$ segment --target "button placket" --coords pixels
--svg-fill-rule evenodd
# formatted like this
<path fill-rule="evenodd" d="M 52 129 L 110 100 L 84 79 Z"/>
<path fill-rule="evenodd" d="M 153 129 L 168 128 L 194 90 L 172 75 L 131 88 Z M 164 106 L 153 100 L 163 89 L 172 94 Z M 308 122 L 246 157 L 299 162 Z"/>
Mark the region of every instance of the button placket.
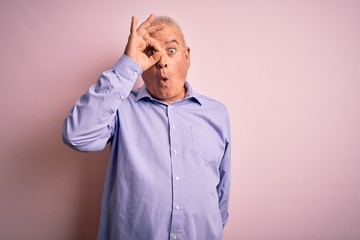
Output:
<path fill-rule="evenodd" d="M 171 239 L 180 239 L 179 234 L 179 230 L 180 232 L 184 216 L 183 212 L 182 197 L 182 188 L 180 180 L 181 173 L 182 167 L 182 159 L 183 155 L 181 147 L 182 143 L 179 138 L 179 134 L 176 115 L 176 107 L 171 105 L 167 105 L 167 113 L 169 128 L 170 148 L 171 154 L 171 173 L 173 181 L 172 182 L 172 190 L 173 194 L 172 197 L 173 211 L 171 223 L 171 229 L 172 235 Z"/>

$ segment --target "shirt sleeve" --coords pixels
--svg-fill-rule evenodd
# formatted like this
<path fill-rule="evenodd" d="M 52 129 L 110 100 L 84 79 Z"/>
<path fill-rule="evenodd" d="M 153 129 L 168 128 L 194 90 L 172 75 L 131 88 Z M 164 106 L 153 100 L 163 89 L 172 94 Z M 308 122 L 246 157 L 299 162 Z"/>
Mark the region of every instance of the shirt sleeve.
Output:
<path fill-rule="evenodd" d="M 116 117 L 116 112 L 121 103 L 125 101 L 138 77 L 141 73 L 141 67 L 129 57 L 123 55 L 111 70 L 106 71 L 101 74 L 97 82 L 91 86 L 87 92 L 78 99 L 76 103 L 69 112 L 64 122 L 62 133 L 63 142 L 72 148 L 79 151 L 99 151 L 105 148 L 106 144 L 113 134 Z"/>
<path fill-rule="evenodd" d="M 231 145 L 230 126 L 230 122 L 227 110 L 225 108 L 225 113 L 223 114 L 224 118 L 224 133 L 226 146 L 222 160 L 219 170 L 220 176 L 220 181 L 217 187 L 217 190 L 219 198 L 219 207 L 222 218 L 223 225 L 224 227 L 228 219 L 229 214 L 228 210 L 229 204 L 230 191 L 231 175 Z"/>

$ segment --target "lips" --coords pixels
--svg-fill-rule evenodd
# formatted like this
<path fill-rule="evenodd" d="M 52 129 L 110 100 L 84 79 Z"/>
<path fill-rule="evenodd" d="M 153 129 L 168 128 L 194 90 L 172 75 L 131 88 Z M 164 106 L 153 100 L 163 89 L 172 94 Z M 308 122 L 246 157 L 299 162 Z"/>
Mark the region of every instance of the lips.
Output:
<path fill-rule="evenodd" d="M 160 74 L 160 78 L 165 81 L 169 79 L 167 75 L 166 75 L 164 71 L 163 70 Z"/>

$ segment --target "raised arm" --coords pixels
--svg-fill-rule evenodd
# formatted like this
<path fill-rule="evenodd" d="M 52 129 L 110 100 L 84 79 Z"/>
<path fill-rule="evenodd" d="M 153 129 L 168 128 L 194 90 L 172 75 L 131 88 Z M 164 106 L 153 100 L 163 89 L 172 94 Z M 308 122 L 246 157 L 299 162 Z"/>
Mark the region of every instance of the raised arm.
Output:
<path fill-rule="evenodd" d="M 159 54 L 155 53 L 150 56 L 146 55 L 145 50 L 150 48 L 157 52 L 159 48 L 155 40 L 150 35 L 155 32 L 161 30 L 161 24 L 155 27 L 150 24 L 157 18 L 153 15 L 151 15 L 136 29 L 137 21 L 135 17 L 132 18 L 129 38 L 124 55 L 119 60 L 111 70 L 103 72 L 99 78 L 96 84 L 92 85 L 86 93 L 80 97 L 69 113 L 64 123 L 62 131 L 62 135 L 64 143 L 77 150 L 82 151 L 99 151 L 103 149 L 113 134 L 115 126 L 116 114 L 117 110 L 122 102 L 125 101 L 139 75 L 158 61 Z"/>

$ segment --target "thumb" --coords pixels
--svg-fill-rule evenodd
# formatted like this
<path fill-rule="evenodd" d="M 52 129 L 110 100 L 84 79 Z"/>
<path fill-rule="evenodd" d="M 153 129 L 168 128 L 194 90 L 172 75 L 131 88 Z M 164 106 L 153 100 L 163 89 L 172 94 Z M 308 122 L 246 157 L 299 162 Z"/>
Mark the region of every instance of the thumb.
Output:
<path fill-rule="evenodd" d="M 136 33 L 137 19 L 135 16 L 132 16 L 130 31 L 130 35 L 132 35 Z"/>
<path fill-rule="evenodd" d="M 161 58 L 163 54 L 162 52 L 155 52 L 154 54 L 149 57 L 150 63 L 151 61 L 151 66 L 155 64 L 160 61 Z"/>

